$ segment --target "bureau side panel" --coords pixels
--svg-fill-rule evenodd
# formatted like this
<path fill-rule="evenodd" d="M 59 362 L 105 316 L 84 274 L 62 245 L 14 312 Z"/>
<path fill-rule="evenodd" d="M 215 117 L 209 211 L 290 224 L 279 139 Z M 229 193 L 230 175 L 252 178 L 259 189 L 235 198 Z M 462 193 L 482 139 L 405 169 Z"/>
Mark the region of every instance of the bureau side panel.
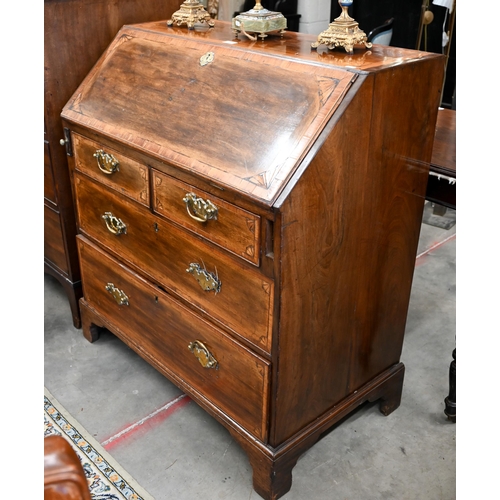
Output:
<path fill-rule="evenodd" d="M 437 86 L 432 84 L 440 79 L 440 67 L 434 62 L 398 67 L 367 77 L 323 144 L 293 188 L 281 200 L 282 227 L 281 242 L 281 300 L 275 417 L 272 442 L 276 447 L 332 408 L 343 399 L 398 362 L 400 358 L 416 254 L 438 103 Z"/>
<path fill-rule="evenodd" d="M 279 358 L 275 367 L 278 371 L 273 443 L 276 447 L 345 396 L 349 382 L 349 365 L 351 345 L 350 332 L 355 316 L 353 305 L 353 281 L 358 270 L 353 264 L 352 253 L 356 251 L 357 236 L 362 229 L 356 221 L 366 171 L 370 137 L 368 125 L 371 111 L 372 79 L 367 80 L 341 116 L 331 126 L 332 132 L 281 206 L 281 295 L 279 337 Z"/>
<path fill-rule="evenodd" d="M 444 59 L 433 58 L 382 71 L 375 77 L 370 150 L 370 169 L 374 169 L 367 192 L 369 203 L 366 208 L 375 207 L 369 218 L 362 219 L 367 236 L 365 248 L 356 260 L 367 261 L 365 275 L 356 294 L 357 317 L 356 328 L 352 340 L 350 380 L 349 390 L 355 390 L 394 362 L 400 360 L 421 226 L 426 190 L 444 74 Z"/>

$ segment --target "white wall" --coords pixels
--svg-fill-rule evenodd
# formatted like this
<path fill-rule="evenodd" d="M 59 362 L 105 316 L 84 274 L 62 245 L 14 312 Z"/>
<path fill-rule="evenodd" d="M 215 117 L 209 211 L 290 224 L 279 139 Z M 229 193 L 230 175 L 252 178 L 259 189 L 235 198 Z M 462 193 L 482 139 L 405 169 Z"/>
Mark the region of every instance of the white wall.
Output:
<path fill-rule="evenodd" d="M 219 13 L 218 18 L 225 21 L 231 21 L 233 16 L 234 12 L 241 11 L 245 0 L 219 0 Z"/>
<path fill-rule="evenodd" d="M 313 34 L 317 35 L 328 28 L 330 21 L 330 16 L 331 0 L 298 0 L 298 5 L 297 12 L 301 15 L 299 27 L 300 32 Z"/>
<path fill-rule="evenodd" d="M 330 23 L 330 10 L 331 0 L 298 0 L 297 5 L 297 11 L 300 15 L 299 31 L 302 33 L 310 33 L 314 35 L 318 35 L 323 31 L 325 31 Z"/>

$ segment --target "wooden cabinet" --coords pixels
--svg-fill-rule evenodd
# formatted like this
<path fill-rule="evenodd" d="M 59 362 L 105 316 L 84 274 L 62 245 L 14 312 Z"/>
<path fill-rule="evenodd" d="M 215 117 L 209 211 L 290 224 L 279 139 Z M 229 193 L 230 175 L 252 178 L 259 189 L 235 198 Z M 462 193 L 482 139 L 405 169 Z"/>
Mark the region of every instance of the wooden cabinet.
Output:
<path fill-rule="evenodd" d="M 79 328 L 81 323 L 78 301 L 82 294 L 81 280 L 76 243 L 76 225 L 65 146 L 59 142 L 66 139 L 61 122 L 60 114 L 65 104 L 120 29 L 124 24 L 166 19 L 178 8 L 179 2 L 174 0 L 120 0 L 44 0 L 44 119 L 45 123 L 44 138 L 44 271 L 56 278 L 63 286 L 69 298 L 74 326 Z"/>
<path fill-rule="evenodd" d="M 124 27 L 66 105 L 61 117 L 70 133 L 69 164 L 77 210 L 78 240 L 84 295 L 81 302 L 83 333 L 89 341 L 97 340 L 102 326 L 110 330 L 226 426 L 250 457 L 255 490 L 266 499 L 277 499 L 291 488 L 292 469 L 300 455 L 329 428 L 364 402 L 380 400 L 382 413 L 389 414 L 400 405 L 404 368 L 400 360 L 444 68 L 444 56 L 381 46 L 349 53 L 310 48 L 316 37 L 293 32 L 258 43 L 234 37 L 229 23 L 219 22 L 208 33 L 169 27 L 163 21 Z"/>

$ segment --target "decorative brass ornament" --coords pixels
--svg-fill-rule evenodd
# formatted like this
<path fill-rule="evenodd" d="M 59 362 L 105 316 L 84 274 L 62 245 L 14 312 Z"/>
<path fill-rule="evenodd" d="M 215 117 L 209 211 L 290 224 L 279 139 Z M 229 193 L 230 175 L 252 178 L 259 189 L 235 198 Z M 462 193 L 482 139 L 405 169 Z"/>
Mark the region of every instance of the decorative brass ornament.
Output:
<path fill-rule="evenodd" d="M 186 194 L 183 200 L 185 202 L 187 211 L 190 217 L 200 222 L 205 222 L 208 220 L 217 220 L 218 214 L 218 209 L 211 201 L 207 200 L 206 201 L 201 198 L 197 197 L 194 193 L 191 192 Z"/>
<path fill-rule="evenodd" d="M 107 291 L 111 294 L 117 303 L 117 304 L 121 306 L 124 305 L 128 306 L 129 304 L 129 300 L 125 293 L 117 288 L 115 287 L 113 283 L 108 283 L 105 287 Z"/>
<path fill-rule="evenodd" d="M 268 36 L 267 33 L 279 33 L 282 38 L 287 26 L 287 21 L 283 14 L 265 9 L 261 4 L 261 0 L 257 0 L 253 9 L 238 15 L 232 19 L 232 28 L 236 38 L 240 32 L 252 40 L 257 40 L 257 36 L 263 39 Z M 251 33 L 258 35 L 253 37 Z"/>
<path fill-rule="evenodd" d="M 347 11 L 349 6 L 353 5 L 353 0 L 339 0 L 338 2 L 342 9 L 341 15 L 332 22 L 327 30 L 320 33 L 316 42 L 311 45 L 312 48 L 316 48 L 320 45 L 327 45 L 329 49 L 333 49 L 337 47 L 344 47 L 347 53 L 353 54 L 354 45 L 363 43 L 366 48 L 371 48 L 372 44 L 367 41 L 367 35 L 359 27 L 357 22 L 349 16 Z"/>
<path fill-rule="evenodd" d="M 127 231 L 127 227 L 120 219 L 116 217 L 110 212 L 105 212 L 102 217 L 106 224 L 108 230 L 113 234 L 117 235 L 126 234 Z"/>
<path fill-rule="evenodd" d="M 167 26 L 173 26 L 174 24 L 178 26 L 187 25 L 188 29 L 194 29 L 195 23 L 206 23 L 209 27 L 213 27 L 215 24 L 210 15 L 204 8 L 204 6 L 197 0 L 185 0 L 180 7 L 180 9 L 173 14 L 171 19 L 167 21 Z"/>
<path fill-rule="evenodd" d="M 103 150 L 99 148 L 93 155 L 97 160 L 98 167 L 104 174 L 110 175 L 119 170 L 119 164 L 118 160 L 116 160 L 112 154 L 107 153 Z"/>
<path fill-rule="evenodd" d="M 203 290 L 209 292 L 214 290 L 215 294 L 219 293 L 221 289 L 221 282 L 216 274 L 210 272 L 203 268 L 197 263 L 190 263 L 189 267 L 186 271 L 194 276 Z"/>
<path fill-rule="evenodd" d="M 209 369 L 218 369 L 218 362 L 210 352 L 206 346 L 200 341 L 197 340 L 192 342 L 188 345 L 188 349 L 193 353 L 203 367 Z"/>

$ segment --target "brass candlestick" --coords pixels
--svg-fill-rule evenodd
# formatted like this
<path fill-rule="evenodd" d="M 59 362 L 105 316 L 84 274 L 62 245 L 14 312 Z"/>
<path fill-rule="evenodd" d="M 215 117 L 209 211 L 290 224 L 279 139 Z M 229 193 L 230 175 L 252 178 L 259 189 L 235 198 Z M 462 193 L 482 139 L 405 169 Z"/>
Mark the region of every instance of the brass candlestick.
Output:
<path fill-rule="evenodd" d="M 232 28 L 236 37 L 241 32 L 251 39 L 256 41 L 257 37 L 251 35 L 252 33 L 263 39 L 268 36 L 267 33 L 278 32 L 282 37 L 287 27 L 287 21 L 283 14 L 265 9 L 261 4 L 261 0 L 257 0 L 253 9 L 239 15 L 232 19 Z"/>
<path fill-rule="evenodd" d="M 203 5 L 197 0 L 185 0 L 180 7 L 180 9 L 173 14 L 171 19 L 167 21 L 167 26 L 178 25 L 176 26 L 187 25 L 188 29 L 194 29 L 194 25 L 197 23 L 206 23 L 209 27 L 213 27 L 215 23 L 212 19 L 209 13 L 205 10 Z"/>
<path fill-rule="evenodd" d="M 341 15 L 330 24 L 328 29 L 319 34 L 317 41 L 310 46 L 315 49 L 320 45 L 327 45 L 329 49 L 333 49 L 337 47 L 344 47 L 347 53 L 353 54 L 354 45 L 363 43 L 366 48 L 371 48 L 372 44 L 367 41 L 367 35 L 359 27 L 357 22 L 348 15 L 348 8 L 353 4 L 353 0 L 339 0 L 338 2 L 342 9 Z"/>

